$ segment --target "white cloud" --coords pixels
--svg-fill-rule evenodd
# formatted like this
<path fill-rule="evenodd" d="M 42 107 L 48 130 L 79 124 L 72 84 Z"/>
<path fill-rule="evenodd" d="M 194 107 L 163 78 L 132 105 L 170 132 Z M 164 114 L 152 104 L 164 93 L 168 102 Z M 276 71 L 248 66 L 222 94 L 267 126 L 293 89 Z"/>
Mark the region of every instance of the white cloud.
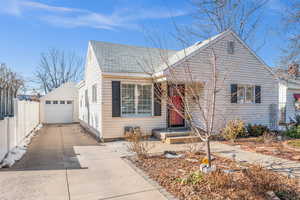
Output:
<path fill-rule="evenodd" d="M 34 10 L 37 13 L 33 16 L 41 20 L 56 26 L 61 26 L 69 28 L 80 27 L 87 27 L 101 29 L 106 29 L 111 30 L 122 27 L 131 28 L 135 28 L 138 26 L 136 25 L 140 20 L 151 19 L 162 19 L 171 17 L 176 17 L 186 15 L 187 13 L 181 10 L 176 10 L 171 13 L 161 8 L 137 9 L 138 8 L 117 9 L 110 14 L 105 14 L 94 12 L 89 10 L 65 7 L 58 6 L 54 6 L 42 3 L 32 1 L 20 0 L 0 0 L 0 4 L 3 1 L 7 1 L 10 3 L 5 3 L 3 7 L 6 9 L 0 9 L 0 12 L 8 14 L 15 15 L 27 14 L 30 9 L 31 16 Z"/>

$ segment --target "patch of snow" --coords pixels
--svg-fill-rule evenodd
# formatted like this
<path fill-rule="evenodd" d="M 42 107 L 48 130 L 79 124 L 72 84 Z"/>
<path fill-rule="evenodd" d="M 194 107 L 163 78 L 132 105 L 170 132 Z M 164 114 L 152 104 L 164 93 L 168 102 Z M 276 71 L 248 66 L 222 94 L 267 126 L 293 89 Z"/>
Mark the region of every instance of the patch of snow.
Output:
<path fill-rule="evenodd" d="M 27 146 L 30 144 L 31 140 L 38 132 L 42 127 L 42 124 L 40 124 L 25 138 L 24 139 L 20 144 L 12 149 L 2 161 L 0 164 L 0 168 L 9 167 L 13 166 L 13 164 L 17 161 L 21 159 L 26 152 L 27 150 Z"/>
<path fill-rule="evenodd" d="M 178 154 L 176 155 L 168 153 L 164 155 L 166 156 L 165 157 L 170 159 L 175 158 L 180 158 L 184 156 L 183 154 Z"/>

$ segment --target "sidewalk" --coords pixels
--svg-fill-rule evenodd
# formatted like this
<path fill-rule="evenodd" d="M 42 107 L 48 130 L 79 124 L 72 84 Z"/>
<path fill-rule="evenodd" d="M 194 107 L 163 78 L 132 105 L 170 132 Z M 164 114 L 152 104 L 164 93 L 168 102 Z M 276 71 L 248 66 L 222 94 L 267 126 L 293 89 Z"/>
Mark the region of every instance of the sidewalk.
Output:
<path fill-rule="evenodd" d="M 300 162 L 292 161 L 284 159 L 257 153 L 253 152 L 247 151 L 242 150 L 238 145 L 234 146 L 229 145 L 218 142 L 211 142 L 211 149 L 212 153 L 218 154 L 220 156 L 232 159 L 234 156 L 236 160 L 242 162 L 248 162 L 246 163 L 261 165 L 267 168 L 280 173 L 296 178 L 300 178 Z M 152 142 L 156 145 L 151 151 L 151 153 L 155 153 L 164 152 L 165 150 L 174 151 L 185 151 L 189 149 L 189 144 L 174 144 L 170 145 L 159 142 Z M 200 143 L 197 144 L 201 145 Z"/>

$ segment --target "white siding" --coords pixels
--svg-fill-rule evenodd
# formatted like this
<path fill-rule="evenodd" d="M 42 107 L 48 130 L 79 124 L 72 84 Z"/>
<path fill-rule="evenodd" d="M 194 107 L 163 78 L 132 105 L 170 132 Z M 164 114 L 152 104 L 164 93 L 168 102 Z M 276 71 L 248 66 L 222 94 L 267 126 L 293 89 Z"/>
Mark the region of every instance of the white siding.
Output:
<path fill-rule="evenodd" d="M 101 79 L 101 71 L 96 58 L 93 50 L 90 44 L 89 43 L 88 49 L 86 66 L 85 67 L 85 82 L 84 86 L 79 89 L 79 101 L 82 97 L 83 99 L 83 107 L 80 108 L 80 116 L 82 125 L 87 127 L 91 129 L 91 130 L 97 137 L 101 138 L 102 136 L 102 120 L 101 109 L 102 97 L 101 92 L 102 88 Z M 95 102 L 92 101 L 92 86 L 95 85 L 96 83 L 97 89 L 97 101 Z M 85 108 L 85 90 L 88 90 L 88 101 L 89 107 Z"/>
<path fill-rule="evenodd" d="M 270 104 L 278 104 L 278 83 L 271 72 L 233 35 L 228 33 L 225 37 L 213 44 L 213 48 L 217 59 L 217 69 L 219 78 L 218 87 L 220 90 L 217 95 L 216 106 L 217 121 L 215 124 L 219 125 L 218 129 L 225 125 L 226 121 L 232 119 L 239 119 L 244 120 L 246 123 L 270 125 Z M 183 66 L 189 66 L 194 80 L 201 82 L 205 82 L 207 86 L 211 79 L 211 73 L 212 69 L 211 60 L 211 48 L 206 48 L 195 53 L 183 62 L 177 64 L 175 68 L 177 73 L 175 77 L 182 80 L 190 80 L 187 77 L 187 73 L 183 68 Z M 231 98 L 230 89 L 230 84 L 238 84 L 261 85 L 261 104 L 238 104 L 229 102 Z M 227 54 L 227 41 L 235 41 L 235 47 L 234 54 Z M 168 76 L 168 71 L 166 70 L 164 75 Z M 208 97 L 205 101 L 209 101 Z M 207 98 L 207 91 L 205 91 L 206 95 Z"/>
<path fill-rule="evenodd" d="M 147 135 L 151 134 L 152 129 L 157 128 L 166 128 L 166 107 L 164 102 L 162 105 L 162 116 L 136 117 L 112 117 L 112 89 L 111 85 L 113 80 L 120 81 L 123 83 L 151 83 L 151 81 L 144 80 L 142 79 L 138 80 L 132 79 L 116 79 L 102 77 L 102 82 L 102 95 L 103 101 L 102 108 L 103 138 L 116 138 L 123 137 L 124 126 L 139 126 L 141 129 L 143 134 Z"/>
<path fill-rule="evenodd" d="M 294 94 L 300 94 L 300 89 L 287 89 L 287 93 L 286 98 L 287 98 L 286 103 L 286 119 L 288 123 L 291 120 L 289 119 L 294 119 L 296 115 L 299 115 L 300 113 L 300 111 L 296 111 L 295 108 L 295 101 Z"/>

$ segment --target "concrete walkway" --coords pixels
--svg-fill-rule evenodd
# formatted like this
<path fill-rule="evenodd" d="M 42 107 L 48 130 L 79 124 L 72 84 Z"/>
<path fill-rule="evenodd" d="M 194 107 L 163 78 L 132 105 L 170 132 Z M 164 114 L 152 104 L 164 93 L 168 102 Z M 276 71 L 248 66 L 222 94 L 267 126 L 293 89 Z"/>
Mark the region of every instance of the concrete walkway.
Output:
<path fill-rule="evenodd" d="M 92 138 L 81 130 L 78 124 L 72 125 L 54 126 L 47 126 L 42 129 L 39 135 L 34 138 L 30 146 L 28 151 L 22 159 L 10 169 L 0 169 L 0 199 L 3 200 L 90 200 L 107 200 L 111 199 L 118 200 L 131 200 L 150 199 L 161 200 L 166 199 L 156 188 L 133 170 L 125 161 L 120 158 L 120 154 L 111 147 L 100 145 Z"/>

